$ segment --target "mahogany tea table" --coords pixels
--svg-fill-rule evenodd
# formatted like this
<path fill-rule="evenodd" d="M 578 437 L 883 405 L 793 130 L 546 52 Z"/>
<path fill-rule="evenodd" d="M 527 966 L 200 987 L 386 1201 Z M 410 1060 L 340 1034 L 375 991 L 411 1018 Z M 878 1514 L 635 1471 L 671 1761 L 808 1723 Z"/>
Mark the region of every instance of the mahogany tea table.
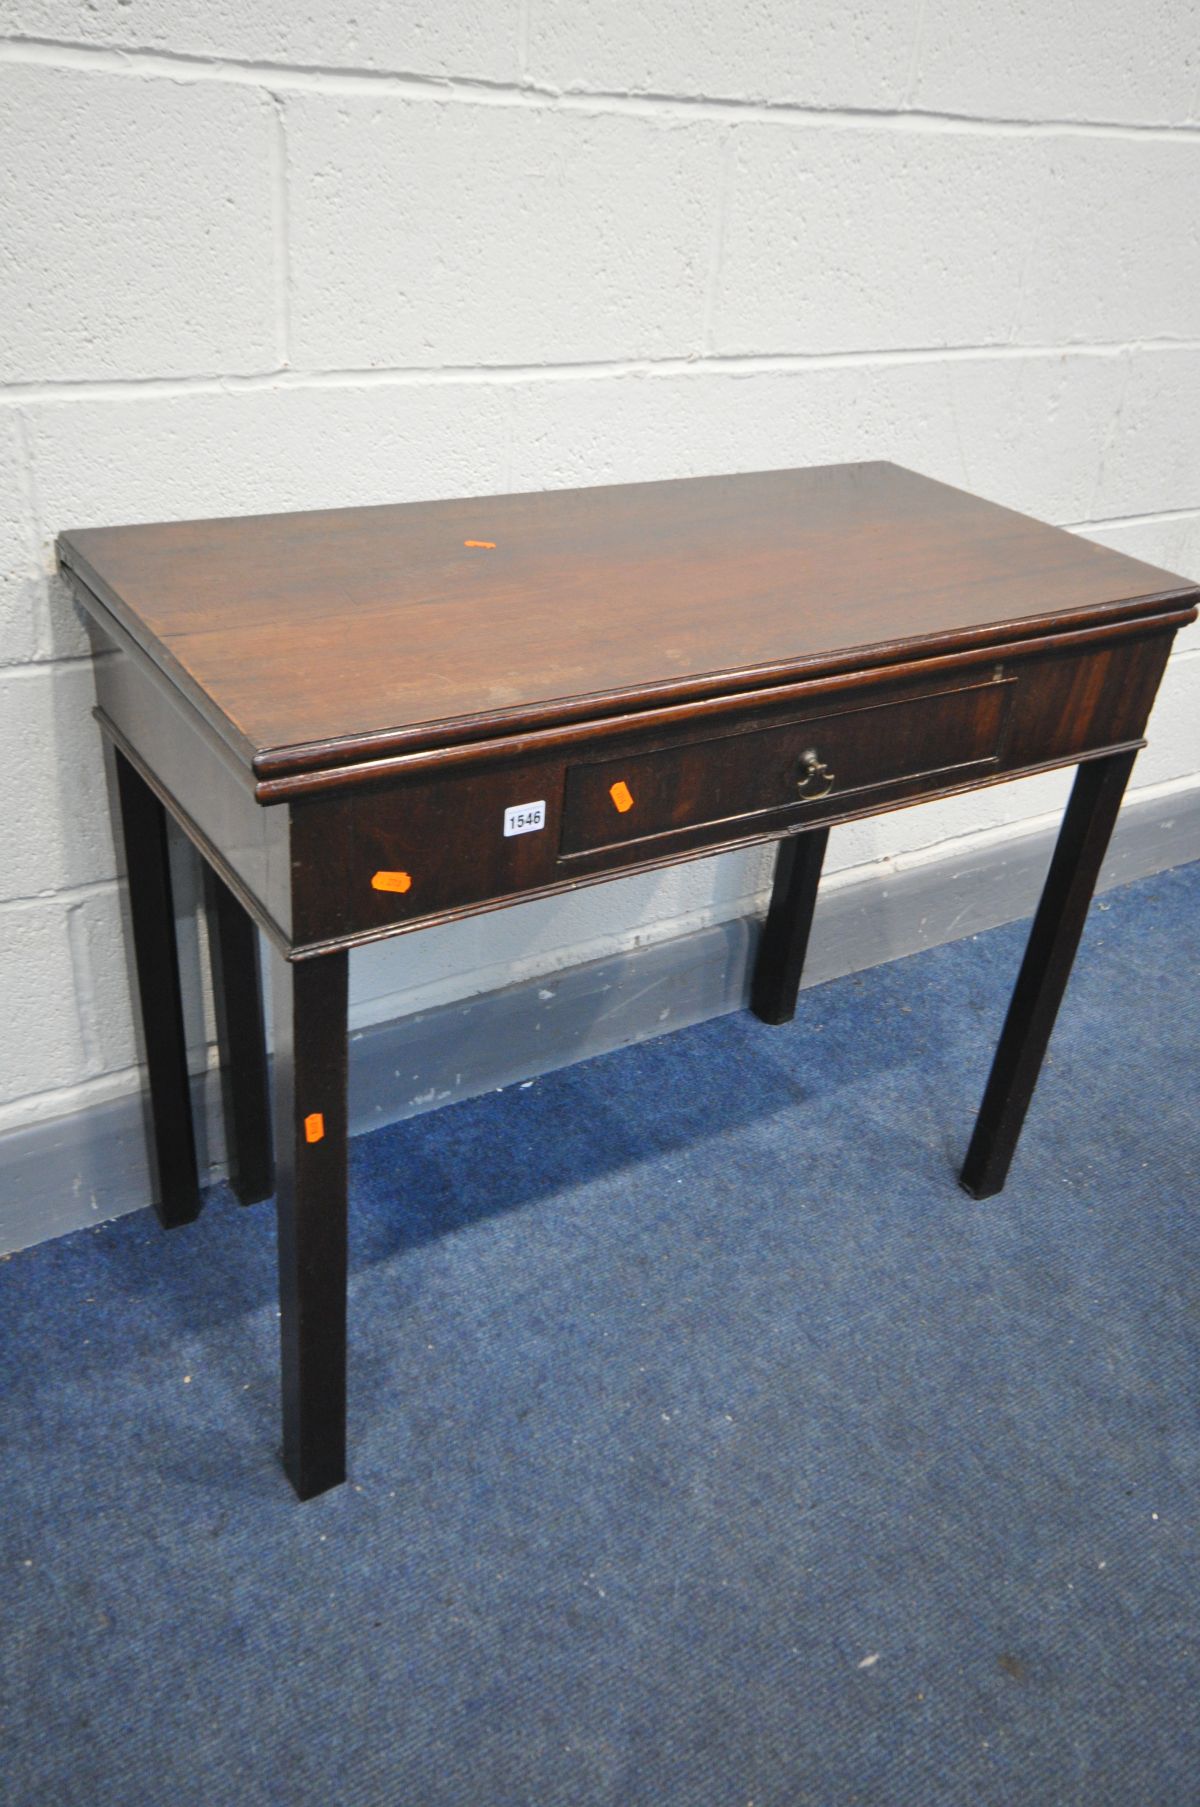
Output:
<path fill-rule="evenodd" d="M 778 842 L 773 893 L 752 974 L 751 1007 L 768 1024 L 792 1018 L 830 825 L 1068 764 L 1078 772 L 960 1179 L 977 1199 L 1002 1188 L 1068 977 L 1093 888 L 1176 630 L 1195 617 L 1199 591 L 1182 579 L 891 464 L 867 463 L 544 493 L 64 532 L 58 560 L 95 627 L 98 718 L 114 749 L 151 1104 L 160 1221 L 181 1226 L 201 1209 L 168 861 L 167 812 L 204 856 L 232 1182 L 243 1203 L 275 1194 L 279 1230 L 284 1466 L 302 1499 L 345 1479 L 347 1204 L 347 971 L 351 947 L 484 910 L 758 842 Z M 274 1060 L 268 1083 L 257 930 L 271 949 Z"/>

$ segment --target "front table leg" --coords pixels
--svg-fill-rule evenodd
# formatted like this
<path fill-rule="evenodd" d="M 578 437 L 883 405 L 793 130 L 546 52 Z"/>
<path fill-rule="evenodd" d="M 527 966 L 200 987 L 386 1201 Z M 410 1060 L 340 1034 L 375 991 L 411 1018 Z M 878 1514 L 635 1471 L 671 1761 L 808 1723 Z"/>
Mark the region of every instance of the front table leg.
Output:
<path fill-rule="evenodd" d="M 998 1193 L 1004 1184 L 1074 960 L 1091 899 L 1137 751 L 1115 754 L 1080 764 L 960 1178 L 963 1188 L 978 1200 Z"/>
<path fill-rule="evenodd" d="M 290 962 L 273 950 L 274 1109 L 280 1294 L 284 1465 L 299 1497 L 305 1500 L 345 1480 L 347 1219 L 347 1010 L 348 956 L 345 950 Z"/>

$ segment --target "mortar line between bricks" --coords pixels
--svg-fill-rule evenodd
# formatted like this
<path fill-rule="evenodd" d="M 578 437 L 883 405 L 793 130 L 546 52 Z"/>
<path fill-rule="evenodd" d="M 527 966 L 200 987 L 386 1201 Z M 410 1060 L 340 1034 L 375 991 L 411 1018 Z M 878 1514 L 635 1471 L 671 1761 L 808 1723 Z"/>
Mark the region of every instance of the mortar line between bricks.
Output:
<path fill-rule="evenodd" d="M 287 389 L 384 387 L 579 381 L 628 377 L 781 374 L 805 370 L 1021 359 L 1080 357 L 1113 358 L 1130 353 L 1193 353 L 1200 349 L 1200 339 L 1163 337 L 1111 342 L 1040 344 L 995 344 L 812 352 L 723 354 L 534 364 L 479 364 L 316 369 L 172 376 L 45 379 L 0 385 L 0 406 L 96 399 L 123 399 L 140 395 L 235 394 Z"/>
<path fill-rule="evenodd" d="M 1109 516 L 1063 523 L 1059 524 L 1073 531 L 1085 531 L 1089 529 L 1113 526 L 1147 524 L 1192 517 L 1200 513 L 1200 498 L 1194 507 L 1158 510 L 1148 513 Z"/>
<path fill-rule="evenodd" d="M 75 900 L 67 905 L 65 916 L 66 941 L 73 978 L 72 993 L 75 1010 L 79 1045 L 82 1055 L 86 1078 L 97 1078 L 104 1072 L 103 1043 L 96 1007 L 96 991 L 85 922 L 81 913 L 83 906 L 82 900 Z"/>
<path fill-rule="evenodd" d="M 903 105 L 906 110 L 910 107 L 919 74 L 921 53 L 923 44 L 926 4 L 926 0 L 916 0 L 909 67 L 903 95 Z"/>
<path fill-rule="evenodd" d="M 14 415 L 20 454 L 18 461 L 18 484 L 23 504 L 27 512 L 27 537 L 30 554 L 36 566 L 40 555 L 41 537 L 41 522 L 29 422 L 23 411 L 19 407 Z"/>
<path fill-rule="evenodd" d="M 53 640 L 48 603 L 47 578 L 42 562 L 44 538 L 30 423 L 24 411 L 18 407 L 15 414 L 18 449 L 18 487 L 25 514 L 26 539 L 31 571 L 41 594 L 40 625 L 35 631 L 35 641 L 38 657 L 32 664 L 57 663 L 52 651 Z"/>
<path fill-rule="evenodd" d="M 1117 399 L 1099 448 L 1088 513 L 1092 514 L 1096 502 L 1103 493 L 1105 473 L 1113 447 L 1118 442 L 1123 415 L 1133 377 L 1133 360 L 1127 355 L 1123 355 Z"/>
<path fill-rule="evenodd" d="M 12 679 L 33 679 L 48 674 L 90 666 L 93 661 L 93 654 L 89 651 L 80 654 L 55 656 L 42 659 L 24 661 L 6 666 L 0 666 L 0 687 Z"/>
<path fill-rule="evenodd" d="M 514 472 L 516 457 L 516 428 L 519 399 L 516 390 L 511 388 L 505 398 L 504 419 L 504 444 L 503 473 L 504 493 L 512 492 L 514 485 Z"/>
<path fill-rule="evenodd" d="M 788 120 L 867 128 L 885 125 L 906 131 L 1045 136 L 1071 135 L 1190 140 L 1200 134 L 1200 121 L 1146 123 L 1099 119 L 1038 119 L 907 108 L 821 107 L 794 102 L 717 96 L 558 87 L 531 79 L 512 81 L 333 65 L 280 63 L 176 51 L 94 46 L 68 40 L 11 36 L 0 39 L 0 63 L 77 69 L 133 77 L 159 76 L 179 82 L 212 81 L 274 89 L 282 87 L 332 95 L 393 93 L 414 100 L 548 109 L 623 112 L 646 116 L 731 117 L 785 124 Z"/>
<path fill-rule="evenodd" d="M 291 312 L 291 289 L 292 285 L 287 134 L 284 99 L 278 93 L 270 93 L 273 111 L 270 160 L 271 166 L 275 288 L 276 292 L 276 351 L 281 368 L 290 366 L 292 333 Z"/>
<path fill-rule="evenodd" d="M 518 85 L 524 87 L 528 82 L 528 59 L 531 0 L 519 0 L 516 30 L 516 56 L 518 79 Z"/>
<path fill-rule="evenodd" d="M 65 908 L 112 893 L 119 895 L 126 884 L 122 876 L 111 874 L 106 877 L 41 892 L 0 899 L 0 916 L 9 911 L 27 911 L 45 907 Z"/>
<path fill-rule="evenodd" d="M 728 128 L 722 135 L 719 146 L 716 199 L 709 263 L 706 278 L 702 327 L 702 354 L 706 359 L 712 354 L 712 340 L 721 276 L 730 170 L 733 155 L 732 130 Z"/>

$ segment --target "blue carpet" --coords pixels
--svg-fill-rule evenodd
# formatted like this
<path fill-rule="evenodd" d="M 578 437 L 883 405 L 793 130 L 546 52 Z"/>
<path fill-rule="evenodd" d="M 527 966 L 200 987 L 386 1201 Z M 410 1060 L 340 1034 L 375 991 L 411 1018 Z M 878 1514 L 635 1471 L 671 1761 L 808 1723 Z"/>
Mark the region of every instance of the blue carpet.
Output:
<path fill-rule="evenodd" d="M 363 1138 L 352 1146 L 351 1485 L 300 1508 L 277 1467 L 274 1247 L 270 1207 L 242 1212 L 218 1189 L 198 1226 L 165 1237 L 145 1213 L 17 1255 L 0 1265 L 0 1389 L 5 1455 L 0 1556 L 0 1795 L 9 1806 L 394 1804 L 398 1807 L 812 1807 L 1058 1803 L 1155 1807 L 1200 1801 L 1200 1224 L 1197 1208 L 1200 864 L 1111 892 L 1097 904 L 1007 1192 L 975 1205 L 954 1182 L 1026 931 L 1019 924 L 807 992 L 790 1029 L 726 1018 Z"/>

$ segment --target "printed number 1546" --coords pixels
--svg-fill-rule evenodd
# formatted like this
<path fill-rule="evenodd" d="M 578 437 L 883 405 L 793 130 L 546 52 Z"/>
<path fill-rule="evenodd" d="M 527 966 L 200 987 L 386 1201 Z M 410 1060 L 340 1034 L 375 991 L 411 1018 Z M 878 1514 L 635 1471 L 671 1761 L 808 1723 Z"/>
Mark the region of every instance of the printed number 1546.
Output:
<path fill-rule="evenodd" d="M 506 837 L 527 833 L 542 829 L 545 824 L 545 800 L 506 808 L 504 818 L 504 833 Z"/>

